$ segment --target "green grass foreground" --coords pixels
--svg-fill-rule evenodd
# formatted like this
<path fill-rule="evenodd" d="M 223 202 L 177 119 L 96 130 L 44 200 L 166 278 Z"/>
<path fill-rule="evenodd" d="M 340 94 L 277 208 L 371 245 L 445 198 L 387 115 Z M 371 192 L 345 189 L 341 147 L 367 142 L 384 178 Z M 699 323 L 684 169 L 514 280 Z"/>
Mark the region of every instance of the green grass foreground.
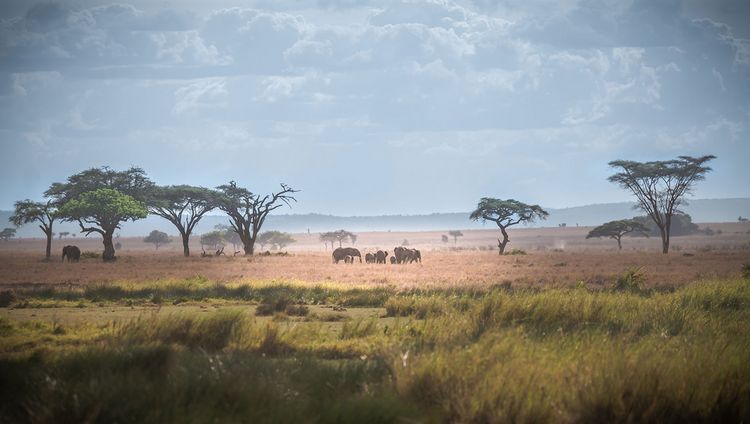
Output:
<path fill-rule="evenodd" d="M 272 318 L 257 318 L 246 305 L 231 305 L 214 312 L 155 314 L 103 324 L 63 324 L 0 319 L 0 336 L 4 346 L 0 358 L 0 422 L 577 422 L 750 422 L 750 282 L 746 280 L 697 282 L 671 292 L 643 292 L 634 284 L 619 284 L 619 292 L 578 289 L 514 290 L 498 287 L 483 291 L 434 291 L 399 293 L 389 289 L 369 291 L 270 286 L 250 296 L 253 301 L 297 304 L 331 302 L 381 307 L 382 317 L 329 322 L 319 317 L 289 317 L 279 312 Z M 18 293 L 18 305 L 61 297 L 53 292 L 39 293 Z M 139 298 L 122 286 L 120 294 L 105 298 L 114 303 Z M 167 299 L 191 296 L 189 291 L 171 295 L 165 289 L 157 295 Z M 201 298 L 223 299 L 214 292 Z M 154 296 L 153 288 L 141 297 Z"/>

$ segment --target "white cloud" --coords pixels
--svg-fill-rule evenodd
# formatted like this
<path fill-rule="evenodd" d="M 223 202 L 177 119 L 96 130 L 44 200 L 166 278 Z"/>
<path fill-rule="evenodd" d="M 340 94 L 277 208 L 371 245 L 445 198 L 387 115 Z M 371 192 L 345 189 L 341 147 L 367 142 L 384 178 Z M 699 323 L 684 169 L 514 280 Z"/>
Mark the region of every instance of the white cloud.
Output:
<path fill-rule="evenodd" d="M 223 78 L 209 78 L 194 81 L 176 90 L 174 94 L 175 98 L 175 103 L 171 113 L 178 115 L 197 109 L 205 109 L 221 107 L 226 105 L 225 101 L 227 93 L 226 86 L 226 80 Z"/>

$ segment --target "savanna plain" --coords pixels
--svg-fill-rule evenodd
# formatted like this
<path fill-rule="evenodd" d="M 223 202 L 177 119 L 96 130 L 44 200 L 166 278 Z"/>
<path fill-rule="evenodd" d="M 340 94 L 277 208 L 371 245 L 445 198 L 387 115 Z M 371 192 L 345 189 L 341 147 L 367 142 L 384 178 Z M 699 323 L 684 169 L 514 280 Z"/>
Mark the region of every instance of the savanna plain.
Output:
<path fill-rule="evenodd" d="M 671 253 L 662 255 L 658 239 L 624 237 L 621 252 L 613 240 L 585 240 L 589 228 L 514 229 L 506 255 L 496 253 L 497 230 L 464 231 L 464 237 L 442 243 L 441 232 L 376 232 L 359 234 L 356 246 L 363 252 L 388 251 L 405 242 L 422 251 L 422 264 L 332 264 L 330 251 L 312 234 L 294 234 L 296 241 L 283 252 L 270 251 L 268 255 L 201 257 L 198 244 L 187 259 L 176 242 L 156 249 L 138 239 L 122 238 L 117 262 L 104 263 L 97 257 L 102 245 L 96 238 L 54 240 L 52 261 L 44 261 L 43 240 L 22 239 L 0 244 L 0 422 L 614 422 L 748 422 L 750 418 L 750 223 L 706 224 L 713 233 L 673 238 Z M 85 254 L 79 263 L 60 262 L 59 253 L 65 244 L 77 244 Z"/>

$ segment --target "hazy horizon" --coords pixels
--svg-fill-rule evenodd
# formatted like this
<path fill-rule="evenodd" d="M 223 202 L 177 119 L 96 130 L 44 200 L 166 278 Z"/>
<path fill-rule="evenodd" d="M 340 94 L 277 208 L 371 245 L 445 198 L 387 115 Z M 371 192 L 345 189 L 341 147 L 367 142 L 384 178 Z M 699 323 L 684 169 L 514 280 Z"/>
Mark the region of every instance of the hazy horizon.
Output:
<path fill-rule="evenodd" d="M 750 142 L 750 3 L 741 1 L 580 0 L 523 2 L 491 0 L 415 1 L 290 0 L 153 2 L 144 0 L 47 2 L 10 0 L 0 4 L 0 155 L 6 159 L 1 171 L 0 210 L 10 210 L 17 199 L 39 199 L 50 184 L 88 168 L 108 165 L 118 170 L 140 165 L 157 184 L 188 184 L 214 187 L 232 180 L 260 194 L 276 189 L 281 181 L 301 190 L 292 209 L 278 209 L 277 214 L 320 214 L 346 216 L 405 215 L 471 211 L 481 196 L 512 198 L 553 208 L 632 201 L 632 196 L 606 180 L 611 159 L 662 160 L 682 155 L 717 155 L 707 179 L 697 184 L 692 199 L 750 198 Z"/>

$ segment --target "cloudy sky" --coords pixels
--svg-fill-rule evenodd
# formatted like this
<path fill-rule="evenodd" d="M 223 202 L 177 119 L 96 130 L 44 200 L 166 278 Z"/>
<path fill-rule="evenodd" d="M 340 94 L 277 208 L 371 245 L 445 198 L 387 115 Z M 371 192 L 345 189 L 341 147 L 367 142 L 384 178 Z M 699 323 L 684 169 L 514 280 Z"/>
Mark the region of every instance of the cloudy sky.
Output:
<path fill-rule="evenodd" d="M 45 3 L 26 0 L 4 0 L 0 5 L 0 209 L 10 209 L 15 199 L 36 198 L 52 183 L 91 166 L 142 166 L 156 183 L 215 186 L 233 179 L 256 192 L 267 192 L 283 182 L 302 190 L 292 213 L 316 212 L 349 215 L 467 211 L 483 196 L 511 198 L 552 207 L 630 200 L 629 195 L 606 181 L 610 159 L 655 160 L 684 155 L 716 154 L 713 173 L 695 189 L 695 198 L 750 197 L 750 2 L 739 0 L 555 0 L 377 1 L 355 0 L 164 1 L 126 0 L 118 4 L 85 0 Z"/>

